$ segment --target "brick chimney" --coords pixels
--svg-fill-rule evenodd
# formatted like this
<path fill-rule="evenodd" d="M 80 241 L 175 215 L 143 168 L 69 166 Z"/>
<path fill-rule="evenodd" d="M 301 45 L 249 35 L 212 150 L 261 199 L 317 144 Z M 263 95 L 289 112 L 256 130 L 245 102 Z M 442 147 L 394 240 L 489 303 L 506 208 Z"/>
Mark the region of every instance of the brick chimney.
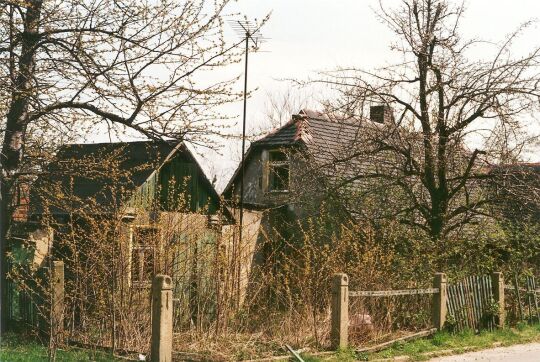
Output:
<path fill-rule="evenodd" d="M 381 123 L 386 123 L 391 120 L 392 116 L 392 111 L 390 107 L 386 105 L 376 105 L 370 107 L 370 120 L 374 122 Z"/>

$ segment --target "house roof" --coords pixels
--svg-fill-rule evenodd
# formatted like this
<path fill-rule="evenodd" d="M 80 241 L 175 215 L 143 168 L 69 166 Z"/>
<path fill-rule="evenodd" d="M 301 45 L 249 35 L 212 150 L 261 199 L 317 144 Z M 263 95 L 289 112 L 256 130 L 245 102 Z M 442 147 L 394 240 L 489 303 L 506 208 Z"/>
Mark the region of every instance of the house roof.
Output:
<path fill-rule="evenodd" d="M 326 175 L 334 178 L 338 176 L 345 177 L 354 171 L 350 164 L 361 162 L 356 158 L 352 158 L 350 162 L 340 164 L 333 161 L 347 157 L 354 151 L 355 147 L 362 139 L 368 129 L 385 127 L 384 125 L 366 120 L 354 119 L 338 119 L 330 117 L 323 113 L 310 110 L 301 110 L 297 115 L 293 115 L 291 121 L 251 144 L 246 154 L 246 162 L 248 162 L 253 151 L 259 148 L 274 148 L 296 146 L 300 146 L 305 148 L 317 167 Z M 241 170 L 240 164 L 226 187 L 223 193 L 228 196 Z"/>
<path fill-rule="evenodd" d="M 83 144 L 72 144 L 61 147 L 55 158 L 48 166 L 46 172 L 37 179 L 32 188 L 31 195 L 31 214 L 41 214 L 44 210 L 44 199 L 39 193 L 47 192 L 70 193 L 70 208 L 88 205 L 93 205 L 96 212 L 105 212 L 110 205 L 118 205 L 124 202 L 158 170 L 169 160 L 180 154 L 196 166 L 202 178 L 203 187 L 208 188 L 210 194 L 215 200 L 219 200 L 219 196 L 206 176 L 195 158 L 185 144 L 176 142 L 156 141 L 138 141 L 134 142 Z M 53 214 L 65 214 L 63 204 L 51 205 L 48 199 L 49 209 Z M 117 184 L 123 187 L 113 187 Z"/>
<path fill-rule="evenodd" d="M 320 113 L 308 110 L 301 110 L 298 115 L 293 115 L 292 119 L 284 125 L 272 131 L 268 134 L 260 139 L 251 144 L 255 146 L 275 146 L 273 147 L 291 145 L 300 142 L 307 143 L 310 137 L 309 134 L 310 124 L 306 123 L 309 119 L 313 124 L 317 122 L 327 122 L 331 120 Z"/>
<path fill-rule="evenodd" d="M 519 162 L 512 164 L 500 164 L 491 166 L 491 170 L 500 172 L 504 171 L 506 172 L 531 171 L 540 172 L 540 162 Z"/>

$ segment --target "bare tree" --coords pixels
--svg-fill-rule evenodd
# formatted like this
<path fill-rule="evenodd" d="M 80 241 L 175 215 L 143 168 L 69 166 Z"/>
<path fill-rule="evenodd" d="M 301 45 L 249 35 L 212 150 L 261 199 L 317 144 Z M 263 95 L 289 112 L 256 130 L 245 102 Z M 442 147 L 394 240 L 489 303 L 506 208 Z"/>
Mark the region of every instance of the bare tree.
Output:
<path fill-rule="evenodd" d="M 312 93 L 302 91 L 301 89 L 292 88 L 288 88 L 282 92 L 271 93 L 267 92 L 266 97 L 264 116 L 265 116 L 265 120 L 270 126 L 273 129 L 279 128 L 291 120 L 292 115 L 304 108 L 308 107 L 313 97 Z M 265 128 L 263 131 L 267 131 Z"/>
<path fill-rule="evenodd" d="M 538 108 L 540 97 L 540 49 L 535 48 L 523 56 L 516 56 L 511 45 L 527 26 L 521 27 L 500 45 L 462 39 L 460 35 L 460 22 L 464 9 L 463 5 L 455 6 L 447 0 L 403 0 L 398 7 L 391 9 L 381 3 L 380 18 L 399 38 L 392 47 L 398 54 L 399 63 L 385 67 L 373 72 L 356 69 L 342 69 L 327 73 L 323 82 L 335 85 L 343 94 L 334 110 L 347 116 L 360 117 L 373 105 L 382 105 L 393 111 L 382 126 L 364 127 L 357 146 L 348 148 L 346 153 L 334 158 L 333 163 L 351 163 L 351 160 L 378 156 L 380 160 L 395 159 L 391 166 L 359 170 L 339 184 L 344 187 L 360 180 L 374 179 L 400 191 L 406 200 L 397 204 L 392 216 L 424 230 L 434 239 L 441 239 L 487 213 L 486 207 L 492 200 L 491 195 L 482 191 L 478 184 L 488 176 L 485 167 L 488 163 L 514 161 L 527 138 L 524 131 L 533 118 L 529 115 Z M 468 140 L 476 136 L 476 148 L 467 149 Z M 486 59 L 473 59 L 472 53 L 481 50 Z"/>
<path fill-rule="evenodd" d="M 223 10 L 228 0 L 219 0 L 211 3 L 203 0 L 169 1 L 149 1 L 121 0 L 117 1 L 73 0 L 3 0 L 0 5 L 0 121 L 3 137 L 0 159 L 1 167 L 1 209 L 0 252 L 4 260 L 6 233 L 10 219 L 9 207 L 14 183 L 21 170 L 23 159 L 29 155 L 30 136 L 58 139 L 65 134 L 75 134 L 86 129 L 93 133 L 100 124 L 105 129 L 124 132 L 129 129 L 147 138 L 169 138 L 203 141 L 209 133 L 208 121 L 224 119 L 211 108 L 236 98 L 229 88 L 231 80 L 219 80 L 205 75 L 205 71 L 236 61 L 235 44 L 228 44 L 223 37 Z M 2 263 L 2 283 L 5 279 L 5 263 Z M 2 317 L 5 312 L 4 298 L 2 298 Z M 4 296 L 5 290 L 3 283 L 1 289 Z"/>

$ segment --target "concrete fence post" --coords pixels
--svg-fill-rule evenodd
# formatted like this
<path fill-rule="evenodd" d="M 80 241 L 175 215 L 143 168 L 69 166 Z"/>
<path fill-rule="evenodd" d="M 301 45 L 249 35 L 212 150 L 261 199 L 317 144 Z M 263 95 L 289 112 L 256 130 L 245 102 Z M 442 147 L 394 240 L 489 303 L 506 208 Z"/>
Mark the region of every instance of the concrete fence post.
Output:
<path fill-rule="evenodd" d="M 332 282 L 331 320 L 331 344 L 333 349 L 343 349 L 348 347 L 348 326 L 349 322 L 348 311 L 348 301 L 349 297 L 348 286 L 349 282 L 347 274 L 338 273 L 333 275 Z"/>
<path fill-rule="evenodd" d="M 50 319 L 51 333 L 56 345 L 58 346 L 64 343 L 64 261 L 53 261 L 51 277 L 51 296 Z"/>
<path fill-rule="evenodd" d="M 156 275 L 153 280 L 152 287 L 152 327 L 151 350 L 151 362 L 172 362 L 173 319 L 173 308 L 172 285 L 171 277 L 164 275 Z"/>
<path fill-rule="evenodd" d="M 502 272 L 493 272 L 491 276 L 492 290 L 493 292 L 494 302 L 498 304 L 498 309 L 497 313 L 498 317 L 497 321 L 497 325 L 499 328 L 503 328 L 505 324 L 505 305 L 504 282 L 504 278 Z"/>
<path fill-rule="evenodd" d="M 439 289 L 439 292 L 433 294 L 433 326 L 439 330 L 442 330 L 446 321 L 447 311 L 447 278 L 445 273 L 435 273 L 434 277 L 433 288 Z"/>

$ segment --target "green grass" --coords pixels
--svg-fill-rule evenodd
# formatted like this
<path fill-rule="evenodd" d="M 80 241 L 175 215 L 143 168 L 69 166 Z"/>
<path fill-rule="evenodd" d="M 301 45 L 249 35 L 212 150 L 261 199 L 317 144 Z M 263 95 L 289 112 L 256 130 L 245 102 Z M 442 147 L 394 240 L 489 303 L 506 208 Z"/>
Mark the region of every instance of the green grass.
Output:
<path fill-rule="evenodd" d="M 467 331 L 454 334 L 446 332 L 438 332 L 429 338 L 420 339 L 407 342 L 399 342 L 380 352 L 374 353 L 363 353 L 355 355 L 353 351 L 341 351 L 337 354 L 329 357 L 321 358 L 306 356 L 306 361 L 314 362 L 321 361 L 348 361 L 361 360 L 365 361 L 403 356 L 408 356 L 413 360 L 421 361 L 434 357 L 439 353 L 450 350 L 457 354 L 465 351 L 491 348 L 496 343 L 502 346 L 540 341 L 540 324 L 532 325 L 521 324 L 514 328 L 510 328 L 488 332 L 483 332 L 476 334 L 471 331 Z"/>
<path fill-rule="evenodd" d="M 348 349 L 344 349 L 346 350 L 341 350 L 334 354 L 330 356 L 323 358 L 312 356 L 308 354 L 302 354 L 302 358 L 303 358 L 305 362 L 309 362 L 330 361 L 337 361 L 350 362 L 358 360 L 354 350 Z"/>
<path fill-rule="evenodd" d="M 47 347 L 37 342 L 27 338 L 24 338 L 19 335 L 8 335 L 3 336 L 0 345 L 0 361 L 5 362 L 48 361 Z M 94 361 L 98 362 L 115 361 L 119 360 L 102 351 L 95 351 L 79 349 L 67 349 L 57 350 L 56 361 Z"/>
<path fill-rule="evenodd" d="M 478 334 L 469 331 L 453 334 L 446 332 L 439 332 L 427 339 L 421 339 L 414 341 L 395 344 L 389 349 L 370 355 L 368 359 L 387 358 L 394 357 L 400 355 L 406 355 L 411 357 L 415 360 L 420 360 L 427 359 L 423 354 L 431 352 L 435 354 L 437 351 L 448 350 L 452 350 L 458 352 L 462 352 L 467 349 L 483 349 L 492 347 L 496 342 L 503 346 L 536 341 L 540 340 L 540 325 L 524 326 L 513 329 L 508 328 L 489 332 L 485 331 Z"/>
<path fill-rule="evenodd" d="M 381 352 L 366 354 L 355 354 L 353 350 L 342 350 L 335 354 L 321 358 L 308 355 L 303 355 L 305 362 L 332 361 L 354 361 L 361 360 L 365 361 L 406 355 L 417 361 L 424 360 L 434 357 L 439 353 L 450 350 L 457 354 L 466 350 L 492 348 L 494 343 L 498 343 L 502 346 L 529 342 L 540 341 L 540 324 L 534 325 L 520 324 L 515 328 L 498 330 L 491 332 L 483 332 L 476 334 L 470 331 L 454 334 L 446 332 L 439 332 L 428 338 L 407 342 L 396 343 L 389 348 Z M 23 338 L 18 335 L 5 335 L 2 339 L 0 346 L 0 361 L 4 362 L 33 361 L 47 361 L 47 348 L 33 340 Z M 57 351 L 57 361 L 95 361 L 99 362 L 110 361 L 119 361 L 105 352 L 77 349 L 66 349 Z"/>

